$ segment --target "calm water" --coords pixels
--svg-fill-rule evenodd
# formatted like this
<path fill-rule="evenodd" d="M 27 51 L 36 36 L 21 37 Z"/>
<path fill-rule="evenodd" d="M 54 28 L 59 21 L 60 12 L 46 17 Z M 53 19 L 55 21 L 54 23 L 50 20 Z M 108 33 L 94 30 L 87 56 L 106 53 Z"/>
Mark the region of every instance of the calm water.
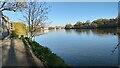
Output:
<path fill-rule="evenodd" d="M 64 30 L 56 30 L 56 31 L 54 30 L 50 31 L 46 34 L 42 35 L 36 37 L 36 41 L 40 43 L 42 45 L 46 46 L 51 49 L 51 51 L 55 53 L 61 57 L 62 58 L 63 58 L 66 63 L 73 66 L 114 66 L 118 65 L 118 49 L 116 49 L 113 53 L 113 51 L 117 45 L 118 44 L 118 40 L 119 36 L 114 34 L 115 32 L 116 34 L 116 29 L 103 29 L 105 30 L 101 29 L 97 30 L 98 29 L 90 30 L 85 29 L 83 30 L 66 30 L 62 29 Z"/>

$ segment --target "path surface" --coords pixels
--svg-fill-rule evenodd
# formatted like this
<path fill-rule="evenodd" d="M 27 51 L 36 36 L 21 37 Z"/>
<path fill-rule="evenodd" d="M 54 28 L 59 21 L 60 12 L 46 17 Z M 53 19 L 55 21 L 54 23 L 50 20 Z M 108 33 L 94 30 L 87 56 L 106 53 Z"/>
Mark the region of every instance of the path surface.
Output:
<path fill-rule="evenodd" d="M 25 48 L 24 43 L 23 44 L 22 40 L 16 39 L 8 39 L 3 41 L 2 54 L 2 65 L 5 66 L 30 66 L 28 67 L 33 66 L 38 66 L 39 67 L 44 66 L 40 60 L 33 55 L 35 54 L 32 54 L 30 50 L 27 48 Z"/>
<path fill-rule="evenodd" d="M 2 40 L 0 40 L 0 68 L 2 65 Z"/>

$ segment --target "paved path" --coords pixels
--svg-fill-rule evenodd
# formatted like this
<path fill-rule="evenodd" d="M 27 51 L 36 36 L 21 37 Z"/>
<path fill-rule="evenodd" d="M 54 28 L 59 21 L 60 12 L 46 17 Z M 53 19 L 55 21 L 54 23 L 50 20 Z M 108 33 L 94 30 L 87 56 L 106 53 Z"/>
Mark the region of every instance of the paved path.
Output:
<path fill-rule="evenodd" d="M 0 68 L 2 65 L 2 40 L 0 40 Z"/>
<path fill-rule="evenodd" d="M 25 48 L 23 41 L 22 43 L 22 40 L 16 39 L 8 39 L 3 41 L 2 54 L 2 59 L 3 57 L 2 64 L 4 66 L 38 66 L 38 68 L 42 66 L 44 66 L 40 60 L 34 56 L 34 54 L 29 50 L 31 49 Z"/>

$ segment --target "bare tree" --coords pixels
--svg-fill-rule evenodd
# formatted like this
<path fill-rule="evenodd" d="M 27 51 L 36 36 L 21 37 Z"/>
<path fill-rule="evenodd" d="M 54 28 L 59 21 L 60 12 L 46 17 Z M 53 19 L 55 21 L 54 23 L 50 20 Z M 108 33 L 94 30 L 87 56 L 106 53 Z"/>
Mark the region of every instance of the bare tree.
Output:
<path fill-rule="evenodd" d="M 51 8 L 44 2 L 28 2 L 27 4 L 27 8 L 24 12 L 23 10 L 24 14 L 23 12 L 23 17 L 24 17 L 26 22 L 28 23 L 29 31 L 29 35 L 30 35 L 29 37 L 32 41 L 32 39 L 35 35 L 35 33 L 38 29 L 39 27 L 43 27 L 45 23 L 45 22 L 48 18 L 47 13 L 48 15 L 49 10 L 47 9 Z"/>
<path fill-rule="evenodd" d="M 27 8 L 26 2 L 10 2 L 0 1 L 0 10 L 1 12 L 5 10 L 11 11 L 15 11 L 14 12 L 18 10 L 22 10 L 23 8 Z"/>

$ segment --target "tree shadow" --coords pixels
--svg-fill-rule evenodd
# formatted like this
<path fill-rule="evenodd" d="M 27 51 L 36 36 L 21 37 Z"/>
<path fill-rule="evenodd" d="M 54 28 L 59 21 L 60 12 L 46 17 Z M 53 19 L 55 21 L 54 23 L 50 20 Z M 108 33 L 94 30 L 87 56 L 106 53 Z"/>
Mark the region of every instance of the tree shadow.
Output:
<path fill-rule="evenodd" d="M 27 51 L 24 52 L 20 50 L 15 48 L 14 43 L 14 39 L 11 39 L 10 44 L 10 48 L 8 50 L 8 54 L 7 52 L 8 55 L 6 60 L 3 66 L 1 67 L 4 68 L 10 68 L 8 67 L 17 68 L 40 68 L 43 66 L 38 66 L 36 62 L 35 62 L 33 57 L 32 56 L 29 48 L 25 46 L 25 50 Z M 25 57 L 28 63 L 28 65 L 24 66 L 23 65 L 19 66 L 19 63 L 17 59 L 16 52 L 16 51 L 22 53 L 26 54 L 26 56 Z"/>
<path fill-rule="evenodd" d="M 4 66 L 2 67 L 7 66 L 17 66 L 18 64 L 18 63 L 15 52 L 14 45 L 14 40 L 15 39 L 11 38 L 11 42 L 10 47 L 8 51 L 8 56 L 7 61 L 6 61 Z"/>

